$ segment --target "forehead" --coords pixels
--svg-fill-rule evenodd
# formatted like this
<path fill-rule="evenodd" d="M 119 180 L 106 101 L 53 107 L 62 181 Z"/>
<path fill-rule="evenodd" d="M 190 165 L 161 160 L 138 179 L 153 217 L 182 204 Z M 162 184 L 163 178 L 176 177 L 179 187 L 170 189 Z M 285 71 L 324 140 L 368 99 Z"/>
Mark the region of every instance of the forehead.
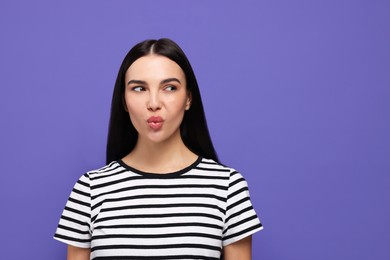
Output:
<path fill-rule="evenodd" d="M 178 64 L 168 58 L 164 56 L 152 54 L 150 55 L 144 56 L 138 59 L 130 66 L 126 72 L 125 76 L 127 80 L 135 79 L 140 80 L 146 80 L 150 79 L 151 80 L 155 79 L 159 80 L 167 78 L 176 77 L 184 80 L 185 76 L 183 71 Z"/>

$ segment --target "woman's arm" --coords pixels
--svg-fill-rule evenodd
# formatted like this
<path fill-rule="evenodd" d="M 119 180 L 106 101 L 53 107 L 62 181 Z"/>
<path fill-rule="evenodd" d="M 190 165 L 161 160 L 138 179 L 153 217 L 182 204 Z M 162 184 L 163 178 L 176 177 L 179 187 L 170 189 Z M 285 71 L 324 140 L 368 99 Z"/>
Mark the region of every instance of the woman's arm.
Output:
<path fill-rule="evenodd" d="M 67 260 L 89 260 L 90 258 L 90 249 L 88 248 L 84 248 L 76 247 L 69 245 L 68 246 Z"/>
<path fill-rule="evenodd" d="M 248 236 L 238 241 L 228 245 L 224 247 L 224 260 L 251 260 L 252 237 Z"/>

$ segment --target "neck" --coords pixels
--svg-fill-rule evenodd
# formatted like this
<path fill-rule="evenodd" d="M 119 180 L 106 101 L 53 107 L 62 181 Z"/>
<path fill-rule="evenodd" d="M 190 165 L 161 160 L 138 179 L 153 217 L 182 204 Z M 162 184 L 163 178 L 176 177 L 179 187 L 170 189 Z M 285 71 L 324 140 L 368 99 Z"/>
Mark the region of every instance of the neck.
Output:
<path fill-rule="evenodd" d="M 132 152 L 123 158 L 123 161 L 130 166 L 142 171 L 157 173 L 165 173 L 178 171 L 192 164 L 197 159 L 197 155 L 190 151 L 184 144 L 181 138 L 166 141 L 157 143 L 149 141 L 145 139 L 139 138 L 135 147 Z"/>

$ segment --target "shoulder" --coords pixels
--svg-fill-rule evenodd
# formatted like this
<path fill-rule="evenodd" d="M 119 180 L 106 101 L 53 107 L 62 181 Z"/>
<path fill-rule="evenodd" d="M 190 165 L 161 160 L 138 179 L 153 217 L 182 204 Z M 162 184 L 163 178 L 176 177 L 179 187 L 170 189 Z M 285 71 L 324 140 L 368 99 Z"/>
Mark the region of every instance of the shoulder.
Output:
<path fill-rule="evenodd" d="M 217 162 L 211 159 L 202 158 L 201 162 L 200 162 L 196 168 L 196 169 L 203 170 L 209 172 L 214 172 L 225 173 L 222 175 L 228 176 L 230 180 L 235 180 L 244 178 L 242 174 L 234 168 L 225 165 Z"/>
<path fill-rule="evenodd" d="M 80 176 L 76 183 L 76 187 L 78 185 L 89 187 L 94 180 L 96 179 L 100 179 L 106 177 L 111 176 L 120 172 L 123 171 L 123 167 L 116 161 L 114 161 L 110 163 L 100 168 L 99 168 L 85 172 L 84 174 Z"/>
<path fill-rule="evenodd" d="M 233 169 L 215 161 L 211 159 L 202 158 L 198 165 L 195 168 L 199 170 L 203 170 L 213 172 L 225 172 L 229 173 L 235 170 Z"/>
<path fill-rule="evenodd" d="M 116 173 L 122 170 L 123 170 L 123 168 L 118 161 L 112 161 L 112 162 L 102 167 L 95 169 L 89 171 L 84 174 L 84 176 L 92 180 L 92 179 L 101 177 L 108 176 L 114 173 Z"/>
<path fill-rule="evenodd" d="M 123 172 L 126 170 L 121 166 L 119 162 L 114 161 L 104 166 L 90 171 L 89 171 L 80 176 L 75 185 L 73 190 L 79 190 L 84 192 L 85 194 L 90 193 L 94 193 L 93 190 L 100 186 L 104 186 L 105 184 L 116 180 L 121 177 Z"/>

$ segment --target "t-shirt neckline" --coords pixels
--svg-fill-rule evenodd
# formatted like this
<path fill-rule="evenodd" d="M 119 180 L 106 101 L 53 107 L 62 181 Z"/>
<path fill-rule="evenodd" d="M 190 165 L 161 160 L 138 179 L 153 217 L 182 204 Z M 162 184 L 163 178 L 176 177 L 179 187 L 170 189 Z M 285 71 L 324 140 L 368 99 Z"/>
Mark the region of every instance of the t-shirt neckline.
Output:
<path fill-rule="evenodd" d="M 128 170 L 141 175 L 145 177 L 152 178 L 174 178 L 180 176 L 196 167 L 202 160 L 202 156 L 198 156 L 198 157 L 193 163 L 186 167 L 180 170 L 174 172 L 164 173 L 155 173 L 142 171 L 133 167 L 130 166 L 123 162 L 122 159 L 117 160 L 118 163 L 124 168 Z"/>

